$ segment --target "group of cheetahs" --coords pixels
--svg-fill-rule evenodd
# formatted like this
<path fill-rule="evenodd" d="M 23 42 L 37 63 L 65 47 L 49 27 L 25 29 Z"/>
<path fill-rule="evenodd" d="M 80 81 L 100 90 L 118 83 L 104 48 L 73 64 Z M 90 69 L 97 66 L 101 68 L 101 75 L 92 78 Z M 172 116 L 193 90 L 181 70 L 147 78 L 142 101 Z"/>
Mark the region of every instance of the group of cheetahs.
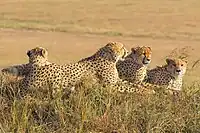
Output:
<path fill-rule="evenodd" d="M 152 53 L 151 47 L 144 46 L 140 46 L 132 48 L 130 53 L 125 47 L 124 44 L 117 42 L 110 42 L 102 47 L 96 52 L 92 56 L 82 59 L 77 62 L 63 65 L 56 64 L 48 61 L 48 53 L 45 48 L 39 47 L 34 48 L 27 51 L 27 55 L 30 61 L 26 64 L 15 65 L 2 69 L 2 74 L 10 74 L 22 77 L 18 82 L 21 89 L 28 90 L 32 88 L 39 89 L 48 86 L 53 89 L 61 88 L 71 90 L 76 90 L 76 84 L 84 78 L 90 76 L 91 76 L 100 84 L 106 86 L 110 86 L 121 93 L 126 92 L 135 92 L 144 93 L 146 92 L 155 93 L 155 89 L 151 88 L 158 87 L 156 88 L 162 87 L 167 90 L 178 91 L 182 91 L 182 79 L 186 71 L 187 61 L 177 58 L 166 58 L 166 64 L 162 66 L 158 66 L 150 70 L 147 68 L 151 61 L 151 57 Z"/>

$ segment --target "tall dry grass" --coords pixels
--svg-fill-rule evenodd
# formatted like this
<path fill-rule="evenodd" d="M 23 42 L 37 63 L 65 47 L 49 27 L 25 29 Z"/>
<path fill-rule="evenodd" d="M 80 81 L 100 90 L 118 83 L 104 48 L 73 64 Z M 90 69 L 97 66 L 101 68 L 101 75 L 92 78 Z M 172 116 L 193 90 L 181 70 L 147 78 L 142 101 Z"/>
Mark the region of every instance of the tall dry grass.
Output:
<path fill-rule="evenodd" d="M 62 93 L 57 93 L 51 96 L 52 92 L 48 89 L 47 92 L 37 90 L 29 92 L 23 97 L 20 96 L 20 92 L 17 87 L 11 84 L 6 86 L 3 82 L 1 83 L 0 94 L 0 131 L 5 133 L 9 132 L 44 133 L 54 132 L 59 133 L 77 133 L 100 132 L 110 133 L 119 132 L 124 133 L 128 132 L 137 133 L 150 133 L 152 132 L 157 133 L 170 132 L 168 133 L 177 132 L 190 132 L 192 133 L 200 131 L 200 97 L 199 84 L 195 84 L 191 86 L 184 86 L 182 94 L 177 95 L 172 95 L 160 92 L 155 94 L 143 95 L 134 93 L 128 94 L 124 94 L 110 91 L 110 88 L 105 88 L 97 84 L 92 84 L 88 81 L 78 85 L 77 90 L 66 97 L 63 100 Z M 189 93 L 185 90 L 196 90 Z M 3 81 L 2 77 L 0 81 Z"/>

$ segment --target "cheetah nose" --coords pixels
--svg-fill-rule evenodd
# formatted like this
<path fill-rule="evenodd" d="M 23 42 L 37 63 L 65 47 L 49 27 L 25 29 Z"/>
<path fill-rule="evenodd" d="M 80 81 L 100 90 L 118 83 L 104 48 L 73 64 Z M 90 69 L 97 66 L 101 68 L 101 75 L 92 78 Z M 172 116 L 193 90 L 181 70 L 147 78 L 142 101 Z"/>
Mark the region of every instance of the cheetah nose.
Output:
<path fill-rule="evenodd" d="M 181 70 L 176 70 L 176 72 L 181 72 Z"/>
<path fill-rule="evenodd" d="M 150 59 L 147 59 L 147 61 L 150 61 Z"/>

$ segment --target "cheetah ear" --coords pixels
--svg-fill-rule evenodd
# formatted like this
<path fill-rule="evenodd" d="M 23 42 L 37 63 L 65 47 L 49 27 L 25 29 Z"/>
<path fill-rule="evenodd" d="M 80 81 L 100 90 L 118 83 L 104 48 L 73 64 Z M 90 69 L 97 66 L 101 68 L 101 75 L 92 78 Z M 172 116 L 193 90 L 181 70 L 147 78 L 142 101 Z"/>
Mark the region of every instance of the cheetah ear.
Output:
<path fill-rule="evenodd" d="M 136 54 L 134 53 L 136 53 L 136 49 L 138 48 L 133 48 L 135 47 L 131 48 L 132 53 Z"/>
<path fill-rule="evenodd" d="M 47 57 L 48 56 L 48 52 L 44 49 L 41 50 L 41 54 L 43 57 Z"/>
<path fill-rule="evenodd" d="M 168 65 L 175 62 L 173 61 L 175 60 L 167 58 L 166 61 L 166 62 Z"/>
<path fill-rule="evenodd" d="M 152 52 L 152 48 L 151 47 L 147 47 L 151 50 Z"/>
<path fill-rule="evenodd" d="M 30 57 L 30 50 L 27 51 L 27 56 Z"/>
<path fill-rule="evenodd" d="M 188 64 L 188 60 L 185 58 L 180 59 L 185 62 L 187 64 Z"/>
<path fill-rule="evenodd" d="M 185 59 L 184 61 L 187 65 L 188 64 L 188 60 Z"/>

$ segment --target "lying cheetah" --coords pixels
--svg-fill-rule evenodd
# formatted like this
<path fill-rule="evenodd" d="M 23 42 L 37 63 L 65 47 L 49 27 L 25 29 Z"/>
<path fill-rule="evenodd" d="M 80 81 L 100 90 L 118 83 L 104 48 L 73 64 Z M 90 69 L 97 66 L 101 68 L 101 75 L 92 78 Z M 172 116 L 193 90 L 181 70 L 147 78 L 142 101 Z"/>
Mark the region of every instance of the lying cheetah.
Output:
<path fill-rule="evenodd" d="M 168 90 L 169 89 L 172 90 L 181 91 L 182 87 L 182 79 L 185 74 L 187 65 L 187 61 L 185 61 L 181 59 L 169 59 L 170 58 L 166 59 L 166 61 L 167 64 L 161 67 L 157 67 L 148 71 L 147 74 L 147 82 L 153 84 L 161 86 L 166 86 Z"/>

